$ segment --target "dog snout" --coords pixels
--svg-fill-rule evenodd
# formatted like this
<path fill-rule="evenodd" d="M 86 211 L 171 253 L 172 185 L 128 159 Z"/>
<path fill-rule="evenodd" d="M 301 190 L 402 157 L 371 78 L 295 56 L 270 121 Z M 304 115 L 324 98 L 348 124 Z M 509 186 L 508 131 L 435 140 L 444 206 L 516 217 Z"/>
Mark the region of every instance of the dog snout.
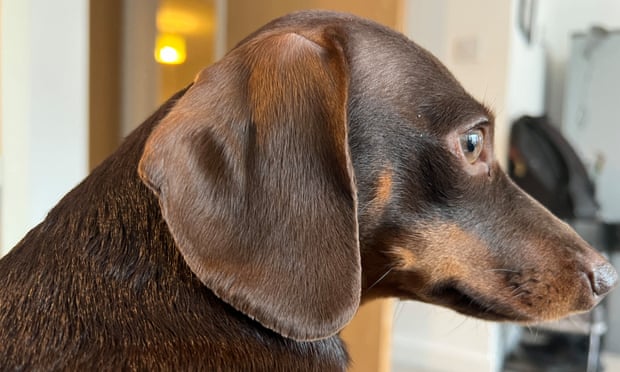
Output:
<path fill-rule="evenodd" d="M 603 296 L 610 292 L 618 283 L 618 275 L 616 271 L 612 265 L 608 263 L 604 263 L 597 266 L 588 274 L 588 278 L 590 282 L 591 288 L 593 293 L 598 296 Z"/>

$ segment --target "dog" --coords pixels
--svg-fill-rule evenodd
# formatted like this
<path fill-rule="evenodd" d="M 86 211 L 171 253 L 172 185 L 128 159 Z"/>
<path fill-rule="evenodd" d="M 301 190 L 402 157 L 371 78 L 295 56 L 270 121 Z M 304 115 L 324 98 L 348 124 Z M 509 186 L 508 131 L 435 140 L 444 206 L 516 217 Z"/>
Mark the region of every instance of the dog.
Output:
<path fill-rule="evenodd" d="M 349 357 L 338 334 L 365 301 L 382 297 L 397 297 L 441 305 L 470 316 L 489 320 L 527 323 L 554 319 L 593 308 L 617 283 L 617 274 L 610 264 L 565 224 L 516 187 L 500 169 L 493 153 L 494 118 L 490 110 L 471 97 L 437 59 L 399 33 L 352 15 L 320 11 L 303 11 L 274 20 L 245 39 L 217 63 L 201 71 L 191 85 L 171 98 L 125 140 L 121 147 L 69 193 L 0 262 L 0 362 L 3 370 L 298 370 L 319 371 L 346 370 Z"/>

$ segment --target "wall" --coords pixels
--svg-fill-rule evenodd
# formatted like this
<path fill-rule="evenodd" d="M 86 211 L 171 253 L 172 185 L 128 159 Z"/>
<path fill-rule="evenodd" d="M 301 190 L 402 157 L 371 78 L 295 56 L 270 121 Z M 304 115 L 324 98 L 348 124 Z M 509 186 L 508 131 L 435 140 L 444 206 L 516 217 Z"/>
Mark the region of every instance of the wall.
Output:
<path fill-rule="evenodd" d="M 529 43 L 525 37 L 517 28 L 518 1 L 512 1 L 511 10 L 511 29 L 509 45 L 508 74 L 506 100 L 506 116 L 508 120 L 508 130 L 510 124 L 523 115 L 540 116 L 545 113 L 545 80 L 547 75 L 545 59 L 545 51 L 540 40 L 534 39 Z"/>
<path fill-rule="evenodd" d="M 88 102 L 88 2 L 84 0 L 60 0 L 52 2 L 45 0 L 3 0 L 1 13 L 2 39 L 2 85 L 1 89 L 3 137 L 2 238 L 2 251 L 8 250 L 32 227 L 40 221 L 63 194 L 85 176 L 87 170 Z"/>
<path fill-rule="evenodd" d="M 13 122 L 23 123 L 28 121 L 28 88 L 27 81 L 28 71 L 27 66 L 30 60 L 30 54 L 21 50 L 20 45 L 28 45 L 30 31 L 28 22 L 23 21 L 29 17 L 30 5 L 28 1 L 10 0 L 3 0 L 0 17 L 2 51 L 0 65 L 2 78 L 0 92 L 1 96 L 3 136 L 2 141 L 3 154 L 2 161 L 2 206 L 1 217 L 2 225 L 0 253 L 4 253 L 11 247 L 28 225 L 28 215 L 27 174 L 18 167 L 5 165 L 12 156 L 28 160 L 27 154 L 28 138 L 25 126 L 9 124 Z M 6 212 L 9 207 L 16 208 L 10 215 Z M 8 54 L 13 57 L 7 59 Z M 6 138 L 13 138 L 10 142 Z M 24 164 L 23 160 L 18 164 Z"/>
<path fill-rule="evenodd" d="M 393 347 L 393 372 L 433 371 L 437 372 L 496 371 L 499 366 L 498 348 L 499 344 L 499 329 L 497 325 L 460 315 L 450 310 L 436 306 L 415 302 L 400 302 L 396 307 L 394 318 Z"/>

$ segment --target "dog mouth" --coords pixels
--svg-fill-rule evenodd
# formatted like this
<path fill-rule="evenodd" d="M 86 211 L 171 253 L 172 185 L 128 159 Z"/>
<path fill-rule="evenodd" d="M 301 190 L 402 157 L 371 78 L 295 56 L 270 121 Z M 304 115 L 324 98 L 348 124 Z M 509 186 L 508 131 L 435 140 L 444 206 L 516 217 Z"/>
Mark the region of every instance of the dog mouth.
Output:
<path fill-rule="evenodd" d="M 428 295 L 428 302 L 450 308 L 462 314 L 486 320 L 495 321 L 529 322 L 533 320 L 531 317 L 519 311 L 512 306 L 499 299 L 491 298 L 456 282 L 449 281 L 438 284 L 432 289 Z"/>

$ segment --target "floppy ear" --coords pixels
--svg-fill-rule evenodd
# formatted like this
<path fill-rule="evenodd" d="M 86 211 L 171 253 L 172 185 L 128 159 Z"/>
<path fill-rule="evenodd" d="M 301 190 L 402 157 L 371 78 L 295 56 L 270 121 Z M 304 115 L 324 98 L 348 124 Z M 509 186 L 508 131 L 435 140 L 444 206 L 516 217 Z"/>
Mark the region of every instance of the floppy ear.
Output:
<path fill-rule="evenodd" d="M 147 142 L 139 167 L 141 178 L 158 195 L 163 215 L 184 259 L 199 279 L 224 301 L 281 335 L 298 340 L 313 340 L 333 335 L 348 323 L 358 308 L 361 288 L 361 273 L 356 209 L 357 199 L 347 141 L 346 107 L 348 87 L 348 70 L 338 29 L 323 29 L 300 33 L 273 32 L 256 36 L 230 52 L 223 60 L 200 73 L 195 83 L 154 131 Z"/>

